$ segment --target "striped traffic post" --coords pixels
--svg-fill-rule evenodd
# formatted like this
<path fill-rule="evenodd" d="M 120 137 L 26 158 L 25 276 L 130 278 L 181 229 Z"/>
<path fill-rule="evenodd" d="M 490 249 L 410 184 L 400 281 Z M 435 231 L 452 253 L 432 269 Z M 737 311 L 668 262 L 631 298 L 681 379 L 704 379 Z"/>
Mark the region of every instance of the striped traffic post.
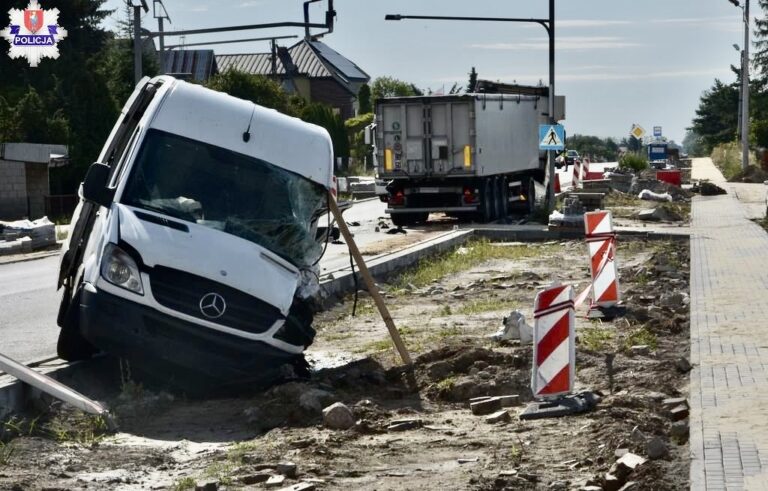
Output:
<path fill-rule="evenodd" d="M 586 240 L 588 244 L 590 256 L 590 264 L 592 279 L 592 307 L 599 307 L 603 308 L 612 307 L 620 302 L 616 260 L 616 238 L 612 224 L 612 215 L 610 211 L 595 211 L 585 213 L 585 224 Z"/>
<path fill-rule="evenodd" d="M 553 398 L 570 393 L 573 389 L 575 369 L 575 339 L 574 328 L 575 316 L 573 287 L 568 285 L 558 285 L 537 293 L 534 308 L 534 342 L 531 386 L 534 398 Z"/>
<path fill-rule="evenodd" d="M 579 188 L 579 182 L 581 178 L 581 163 L 580 159 L 574 159 L 574 163 L 572 181 L 572 187 L 574 190 Z"/>

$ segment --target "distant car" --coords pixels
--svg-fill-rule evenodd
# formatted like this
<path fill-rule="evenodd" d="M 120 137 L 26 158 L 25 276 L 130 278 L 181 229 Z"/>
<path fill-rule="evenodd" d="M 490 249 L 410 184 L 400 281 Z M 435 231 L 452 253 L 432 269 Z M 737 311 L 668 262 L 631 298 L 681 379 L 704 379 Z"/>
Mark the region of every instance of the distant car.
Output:
<path fill-rule="evenodd" d="M 565 161 L 566 168 L 570 165 L 574 165 L 576 161 L 577 160 L 581 161 L 579 153 L 575 150 L 569 150 L 566 152 Z"/>
<path fill-rule="evenodd" d="M 564 165 L 567 171 L 568 165 L 574 165 L 576 161 L 580 161 L 580 157 L 579 153 L 575 150 L 568 150 L 563 154 L 559 155 L 556 159 L 555 164 L 558 169 L 562 168 Z"/>

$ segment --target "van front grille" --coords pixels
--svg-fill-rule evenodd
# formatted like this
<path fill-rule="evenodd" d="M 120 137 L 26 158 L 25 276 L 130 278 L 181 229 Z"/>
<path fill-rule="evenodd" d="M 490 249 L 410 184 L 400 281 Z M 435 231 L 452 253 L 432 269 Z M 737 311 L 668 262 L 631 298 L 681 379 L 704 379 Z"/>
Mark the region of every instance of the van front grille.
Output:
<path fill-rule="evenodd" d="M 161 305 L 179 312 L 218 324 L 251 333 L 261 333 L 266 331 L 278 320 L 282 318 L 279 309 L 257 298 L 225 285 L 202 277 L 167 267 L 157 266 L 150 272 L 150 283 L 154 297 Z M 215 317 L 222 309 L 224 314 Z M 216 296 L 224 300 L 224 305 Z M 203 297 L 206 297 L 206 302 L 202 303 Z M 216 304 L 211 308 L 210 303 Z"/>

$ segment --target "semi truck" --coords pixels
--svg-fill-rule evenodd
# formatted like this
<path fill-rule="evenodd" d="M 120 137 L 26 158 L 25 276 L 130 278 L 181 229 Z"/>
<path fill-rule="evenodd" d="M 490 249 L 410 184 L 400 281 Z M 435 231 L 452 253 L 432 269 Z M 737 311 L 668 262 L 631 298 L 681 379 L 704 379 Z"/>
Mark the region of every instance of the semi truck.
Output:
<path fill-rule="evenodd" d="M 383 98 L 376 101 L 373 141 L 376 160 L 378 189 L 394 224 L 404 226 L 425 222 L 430 213 L 442 212 L 448 215 L 487 222 L 506 217 L 512 211 L 532 212 L 536 199 L 535 182 L 544 182 L 546 165 L 546 153 L 539 150 L 539 125 L 549 122 L 547 88 L 527 87 L 517 93 L 472 94 Z M 556 120 L 564 119 L 564 97 L 556 97 Z"/>

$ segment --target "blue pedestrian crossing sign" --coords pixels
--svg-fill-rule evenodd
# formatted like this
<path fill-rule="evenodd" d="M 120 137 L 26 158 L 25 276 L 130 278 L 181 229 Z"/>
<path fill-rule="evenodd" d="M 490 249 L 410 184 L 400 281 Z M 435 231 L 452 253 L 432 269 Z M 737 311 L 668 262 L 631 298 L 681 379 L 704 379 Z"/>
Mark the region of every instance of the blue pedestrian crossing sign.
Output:
<path fill-rule="evenodd" d="M 539 130 L 539 150 L 545 150 L 560 151 L 565 149 L 565 128 L 561 125 L 540 125 Z"/>

